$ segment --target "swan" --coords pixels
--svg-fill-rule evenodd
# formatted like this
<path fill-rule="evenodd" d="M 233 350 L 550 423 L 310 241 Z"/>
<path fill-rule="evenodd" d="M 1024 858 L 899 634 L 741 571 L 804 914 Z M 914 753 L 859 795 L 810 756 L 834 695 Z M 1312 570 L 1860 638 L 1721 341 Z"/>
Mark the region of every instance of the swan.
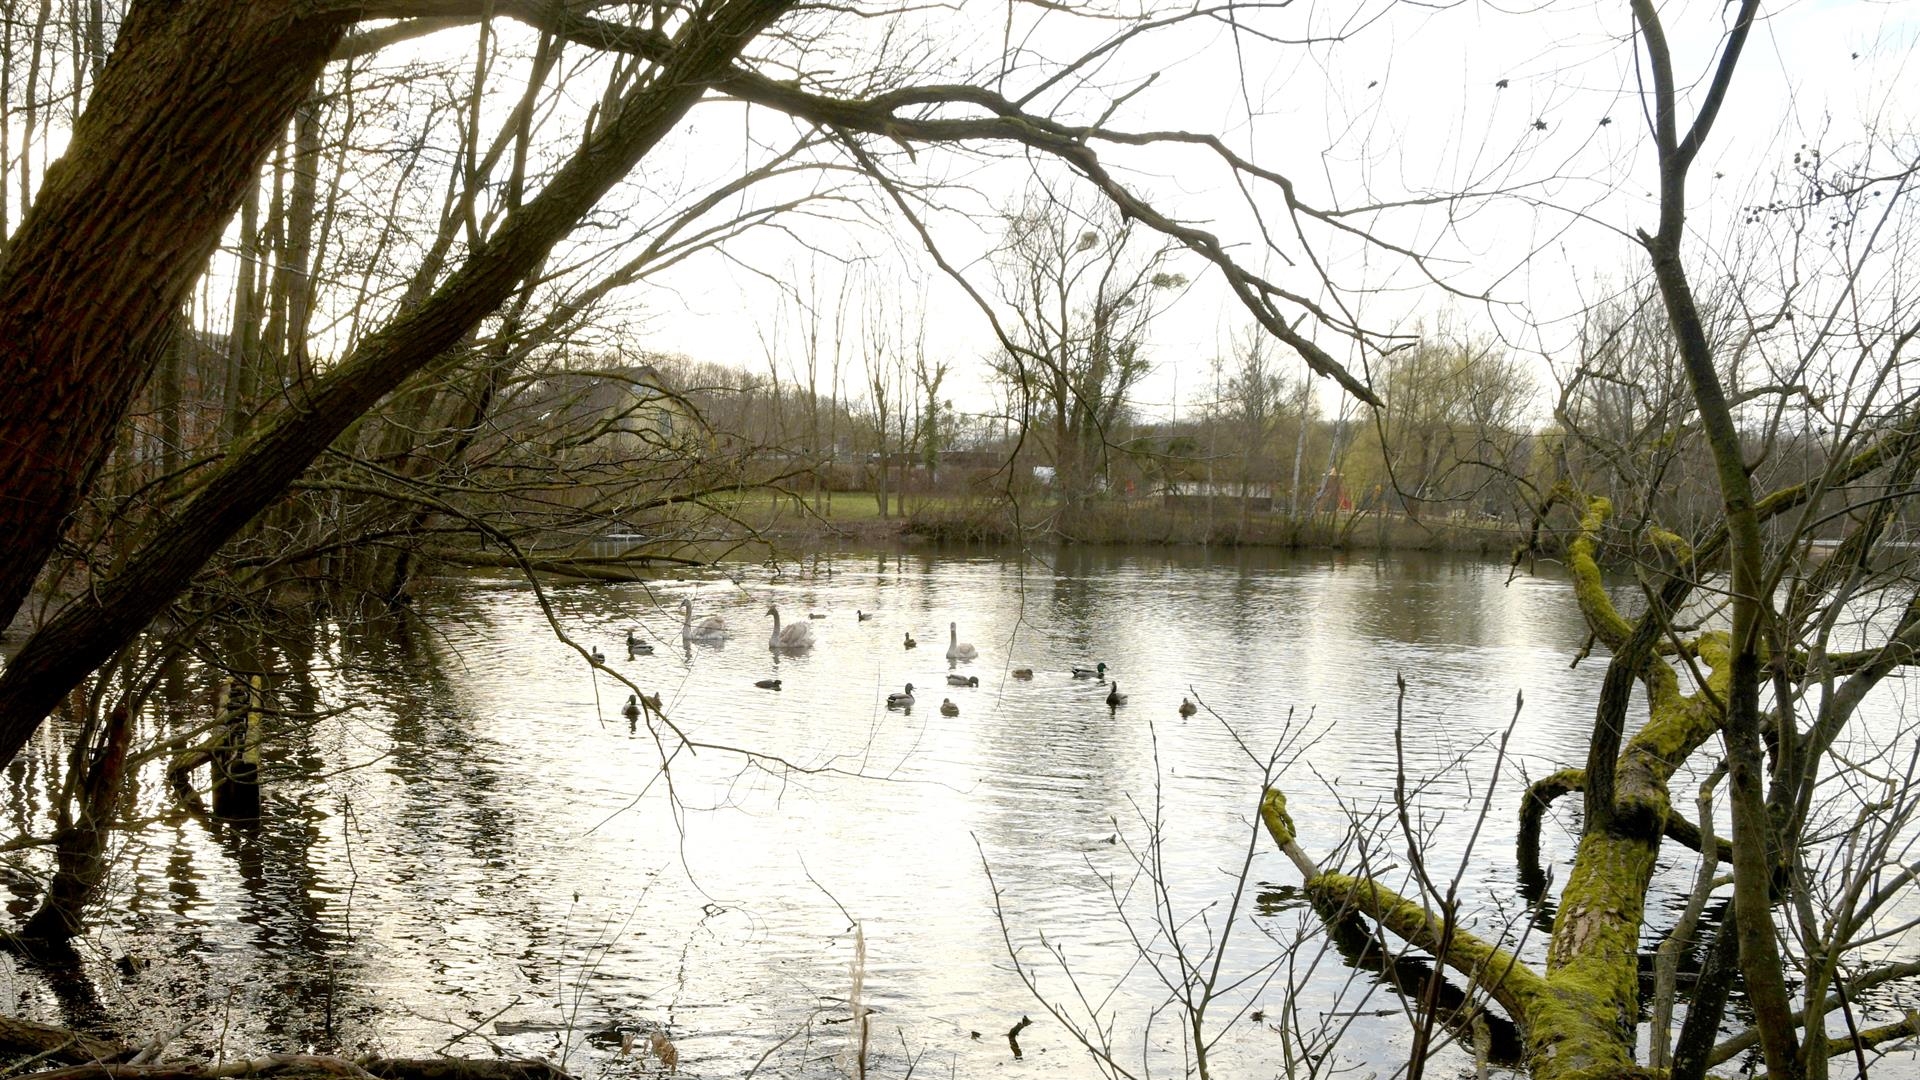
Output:
<path fill-rule="evenodd" d="M 684 642 L 723 642 L 728 636 L 724 620 L 718 616 L 708 616 L 696 624 L 693 620 L 691 597 L 682 599 L 683 624 L 682 637 Z"/>
<path fill-rule="evenodd" d="M 857 621 L 869 621 L 874 617 L 874 613 L 869 613 L 856 609 L 856 613 Z"/>
<path fill-rule="evenodd" d="M 1184 696 L 1178 710 L 1180 716 L 1189 717 L 1193 715 L 1197 712 L 1197 706 Z"/>
<path fill-rule="evenodd" d="M 980 684 L 977 676 L 964 676 L 957 674 L 948 674 L 946 678 L 949 685 L 958 686 L 967 686 L 976 687 Z"/>
<path fill-rule="evenodd" d="M 916 647 L 917 643 L 912 637 L 910 631 L 905 634 L 904 643 L 904 648 L 908 649 L 912 649 Z"/>
<path fill-rule="evenodd" d="M 759 688 L 779 691 L 781 688 L 781 680 L 776 678 L 757 680 L 754 685 Z"/>
<path fill-rule="evenodd" d="M 951 717 L 959 715 L 959 707 L 949 699 L 943 699 L 940 709 L 941 715 Z"/>
<path fill-rule="evenodd" d="M 946 653 L 946 658 L 950 660 L 971 660 L 977 658 L 977 649 L 972 644 L 959 642 L 957 638 L 957 623 L 950 623 L 950 645 Z"/>
<path fill-rule="evenodd" d="M 623 706 L 622 713 L 631 720 L 637 720 L 641 712 L 640 706 L 638 702 L 637 695 L 630 694 L 627 703 Z"/>
<path fill-rule="evenodd" d="M 626 633 L 626 646 L 630 659 L 638 655 L 652 655 L 654 651 L 653 645 L 640 639 L 633 630 L 629 629 Z"/>
<path fill-rule="evenodd" d="M 1030 681 L 1033 677 L 1033 670 L 1029 668 L 1017 668 L 1010 673 L 1015 680 Z"/>
<path fill-rule="evenodd" d="M 770 605 L 766 613 L 774 619 L 773 628 L 769 638 L 769 648 L 773 650 L 794 650 L 810 648 L 814 645 L 813 632 L 807 623 L 795 623 L 782 627 L 780 615 L 776 607 Z"/>
<path fill-rule="evenodd" d="M 1095 668 L 1089 668 L 1074 666 L 1071 670 L 1072 677 L 1076 679 L 1105 678 L 1106 665 L 1102 662 L 1097 664 Z"/>
<path fill-rule="evenodd" d="M 913 693 L 913 684 L 907 682 L 904 693 L 890 693 L 887 698 L 887 708 L 909 708 L 914 704 L 915 700 Z"/>
<path fill-rule="evenodd" d="M 1106 702 L 1110 708 L 1115 708 L 1126 703 L 1128 699 L 1126 695 L 1120 693 L 1117 688 L 1117 681 L 1111 683 L 1110 691 L 1106 698 Z"/>

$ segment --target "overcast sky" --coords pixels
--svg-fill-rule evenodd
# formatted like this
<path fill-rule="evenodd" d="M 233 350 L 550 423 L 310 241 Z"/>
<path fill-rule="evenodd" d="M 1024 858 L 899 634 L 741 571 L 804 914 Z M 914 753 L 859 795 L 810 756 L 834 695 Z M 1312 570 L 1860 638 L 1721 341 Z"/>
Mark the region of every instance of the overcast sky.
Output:
<path fill-rule="evenodd" d="M 1397 212 L 1371 222 L 1383 238 L 1439 256 L 1434 265 L 1462 296 L 1422 283 L 1405 260 L 1349 242 L 1326 243 L 1319 252 L 1348 305 L 1376 330 L 1422 320 L 1505 337 L 1517 351 L 1544 354 L 1564 349 L 1578 305 L 1641 268 L 1626 230 L 1651 224 L 1652 157 L 1637 93 L 1627 5 L 1609 2 L 1500 5 L 1298 4 L 1274 25 L 1353 35 L 1337 43 L 1279 46 L 1212 26 L 1176 32 L 1149 53 L 1125 53 L 1101 73 L 1109 87 L 1135 86 L 1152 70 L 1159 77 L 1109 122 L 1117 128 L 1216 131 L 1237 150 L 1290 176 L 1311 203 L 1340 208 L 1448 191 L 1510 187 L 1511 197 Z M 1920 1 L 1903 3 L 1805 2 L 1770 10 L 1750 41 L 1737 82 L 1689 190 L 1696 245 L 1723 244 L 1744 206 L 1765 202 L 1802 142 L 1844 156 L 1868 123 L 1911 134 L 1919 108 Z M 728 258 L 697 259 L 646 296 L 645 344 L 706 359 L 764 366 L 765 340 L 782 338 L 775 289 L 763 276 L 811 266 L 830 279 L 837 269 L 796 240 L 835 254 L 888 252 L 873 234 L 822 227 L 735 243 Z M 1207 363 L 1247 321 L 1196 257 L 1180 263 L 1197 281 L 1154 330 L 1155 371 L 1134 396 L 1144 413 L 1163 416 L 1211 394 Z M 1221 171 L 1196 154 L 1102 149 L 1137 189 L 1224 237 L 1250 242 L 1256 235 L 1244 203 Z M 955 365 L 955 399 L 963 410 L 986 406 L 983 357 L 995 348 L 989 323 L 927 260 L 914 257 L 884 271 L 889 280 L 928 282 L 930 351 Z M 924 150 L 913 164 L 925 177 L 964 178 L 954 208 L 980 214 L 1015 201 L 1030 168 L 1019 160 L 986 165 Z M 1664 11 L 1682 82 L 1702 79 L 1733 6 L 1681 2 Z M 1000 51 L 1005 6 L 983 5 L 952 21 L 951 50 L 962 67 L 989 68 Z M 992 276 L 982 260 L 996 238 L 990 226 L 954 213 L 935 223 L 942 248 L 990 296 Z M 1023 9 L 1027 47 L 1059 58 L 1082 46 L 1104 27 L 1037 9 Z M 691 145 L 738 146 L 752 123 L 730 106 L 696 112 L 683 133 Z M 1290 269 L 1244 246 L 1253 263 L 1323 302 L 1330 297 L 1307 267 Z M 1335 335 L 1316 336 L 1335 355 L 1358 361 Z"/>

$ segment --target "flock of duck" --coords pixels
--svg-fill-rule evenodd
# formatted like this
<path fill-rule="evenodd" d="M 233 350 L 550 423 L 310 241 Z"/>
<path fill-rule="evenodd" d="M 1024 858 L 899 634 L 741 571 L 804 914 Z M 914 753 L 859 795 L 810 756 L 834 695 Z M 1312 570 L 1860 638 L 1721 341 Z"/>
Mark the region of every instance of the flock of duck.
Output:
<path fill-rule="evenodd" d="M 783 624 L 778 607 L 769 604 L 766 614 L 774 620 L 767 647 L 774 652 L 796 652 L 812 648 L 816 644 L 810 621 L 827 618 L 824 614 L 810 613 L 807 620 Z M 695 622 L 691 598 L 681 599 L 682 624 L 681 637 L 684 645 L 724 643 L 731 636 L 725 620 L 714 614 Z M 1108 678 L 1106 663 L 1100 662 L 1091 667 L 1074 666 L 1069 670 L 1073 679 L 1096 679 L 1110 686 L 1104 701 L 1111 710 L 1127 704 L 1128 696 L 1119 691 L 1117 681 Z M 945 656 L 952 663 L 975 661 L 979 652 L 973 644 L 959 641 L 957 622 L 949 622 L 950 638 Z M 887 694 L 887 708 L 910 711 L 916 702 L 914 685 L 909 681 L 901 692 Z M 643 705 L 659 711 L 659 697 L 631 695 L 622 712 L 631 720 L 637 718 Z M 629 628 L 625 642 L 629 659 L 653 654 L 655 648 Z M 950 672 L 946 677 L 949 686 L 978 687 L 979 677 Z M 959 707 L 950 699 L 943 699 L 939 709 L 943 716 L 959 716 Z M 766 678 L 753 683 L 758 688 L 779 691 L 782 684 L 779 678 Z M 1015 668 L 1010 673 L 1015 680 L 1030 681 L 1035 676 L 1032 668 Z M 1198 708 L 1184 696 L 1178 711 L 1183 718 L 1194 715 Z M 604 664 L 605 658 L 596 645 L 588 655 L 596 667 Z M 919 645 L 909 630 L 904 636 L 904 649 L 913 650 Z M 856 621 L 870 621 L 875 615 L 856 609 Z"/>

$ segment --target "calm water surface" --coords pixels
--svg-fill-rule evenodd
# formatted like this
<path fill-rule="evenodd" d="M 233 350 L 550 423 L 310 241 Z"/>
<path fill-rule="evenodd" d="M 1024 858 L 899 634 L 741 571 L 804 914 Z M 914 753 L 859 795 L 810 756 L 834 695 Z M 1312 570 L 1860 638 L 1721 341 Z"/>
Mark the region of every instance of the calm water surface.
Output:
<path fill-rule="evenodd" d="M 1510 846 L 1520 775 L 1578 763 L 1601 666 L 1568 666 L 1586 636 L 1565 583 L 1478 561 L 1096 550 L 1038 562 L 1004 553 L 848 555 L 781 572 L 555 588 L 546 596 L 557 625 L 662 703 L 697 751 L 620 715 L 627 690 L 557 639 L 531 589 L 501 580 L 450 584 L 423 598 L 411 632 L 375 639 L 321 626 L 309 652 L 284 657 L 290 707 L 319 714 L 276 745 L 267 821 L 248 829 L 164 816 L 123 846 L 97 937 L 93 1008 L 184 1026 L 183 1043 L 202 1048 L 374 1047 L 391 1052 L 546 1053 L 582 1072 L 628 1069 L 593 1032 L 667 1027 L 693 1075 L 740 1075 L 763 1057 L 779 1076 L 833 1076 L 844 1070 L 857 925 L 874 1074 L 1101 1075 L 1015 973 L 1009 940 L 1049 998 L 1083 1029 L 1109 1026 L 1121 1062 L 1165 1068 L 1183 1057 L 1183 1034 L 1149 958 L 1176 979 L 1166 926 L 1197 961 L 1230 929 L 1220 983 L 1242 981 L 1209 1016 L 1218 1054 L 1239 1074 L 1283 1072 L 1288 1040 L 1272 1026 L 1296 984 L 1301 1024 L 1350 1023 L 1339 1056 L 1387 1072 L 1405 1058 L 1398 999 L 1310 944 L 1274 968 L 1304 925 L 1297 874 L 1263 837 L 1252 844 L 1246 897 L 1228 918 L 1268 754 L 1284 742 L 1284 782 L 1308 850 L 1333 853 L 1393 795 L 1397 674 L 1405 676 L 1405 755 L 1438 874 L 1466 865 L 1466 905 L 1486 932 L 1527 923 Z M 42 1015 L 88 994 L 9 968 L 0 988 Z M 734 629 L 724 646 L 681 649 L 677 604 L 684 596 Z M 812 651 L 776 657 L 767 648 L 769 602 L 816 631 Z M 10 775 L 21 830 L 55 747 L 42 743 Z M 1104 688 L 1067 671 L 1102 660 L 1131 701 L 1110 712 Z M 980 656 L 954 668 L 943 657 L 950 620 Z M 1496 746 L 1524 693 L 1501 784 L 1492 786 Z M 657 644 L 657 654 L 628 661 L 620 643 L 630 627 Z M 886 710 L 883 698 L 912 681 L 919 699 L 910 714 Z M 1465 840 L 1490 789 L 1487 835 L 1464 861 Z M 1164 895 L 1138 881 L 1138 859 L 1159 859 Z M 1023 1014 L 1035 1018 L 1014 1061 L 1004 1034 Z M 1404 839 L 1386 834 L 1371 857 L 1404 862 Z M 153 964 L 129 976 L 108 962 L 128 952 Z M 149 813 L 163 806 L 153 774 L 138 798 Z M 1549 824 L 1549 854 L 1567 850 L 1565 825 Z M 980 678 L 978 688 L 945 685 L 950 670 Z M 1205 705 L 1192 719 L 1177 715 L 1183 695 Z M 1523 950 L 1537 959 L 1546 936 L 1535 930 Z"/>

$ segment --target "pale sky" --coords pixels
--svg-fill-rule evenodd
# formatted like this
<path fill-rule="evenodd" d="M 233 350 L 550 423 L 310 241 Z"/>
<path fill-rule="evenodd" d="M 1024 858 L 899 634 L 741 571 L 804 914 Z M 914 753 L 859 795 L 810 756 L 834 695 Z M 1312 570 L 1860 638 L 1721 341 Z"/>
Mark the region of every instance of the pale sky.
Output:
<path fill-rule="evenodd" d="M 1443 278 L 1464 294 L 1491 293 L 1494 308 L 1419 282 L 1404 260 L 1336 241 L 1321 252 L 1351 307 L 1375 330 L 1424 318 L 1505 336 L 1519 351 L 1537 354 L 1564 347 L 1579 304 L 1641 265 L 1625 230 L 1652 224 L 1652 159 L 1636 90 L 1626 5 L 1610 2 L 1501 6 L 1471 2 L 1447 8 L 1373 4 L 1360 17 L 1378 16 L 1349 41 L 1305 47 L 1240 41 L 1247 78 L 1238 79 L 1233 40 L 1220 29 L 1184 32 L 1178 46 L 1154 54 L 1164 73 L 1109 122 L 1117 128 L 1211 130 L 1241 152 L 1292 177 L 1304 197 L 1325 208 L 1493 185 L 1516 189 L 1513 196 L 1462 206 L 1431 206 L 1384 216 L 1378 232 L 1397 244 L 1435 252 Z M 1736 83 L 1689 189 L 1696 244 L 1720 244 L 1746 204 L 1763 202 L 1797 146 L 1812 141 L 1842 156 L 1868 122 L 1911 134 L 1920 104 L 1920 79 L 1913 76 L 1920 2 L 1900 3 L 1801 2 L 1770 11 L 1749 42 Z M 791 237 L 768 235 L 735 245 L 732 260 L 700 259 L 667 280 L 675 295 L 649 294 L 649 347 L 764 368 L 763 337 L 774 332 L 772 287 L 739 263 L 778 274 L 811 258 Z M 1210 393 L 1207 363 L 1248 320 L 1195 256 L 1175 263 L 1197 279 L 1187 296 L 1155 326 L 1155 371 L 1134 394 L 1141 411 L 1161 417 Z M 1137 189 L 1223 237 L 1245 241 L 1256 237 L 1244 204 L 1200 156 L 1101 148 Z M 988 323 L 925 259 L 898 272 L 930 282 L 929 351 L 955 364 L 955 401 L 963 410 L 985 406 L 983 357 L 995 347 Z M 1731 5 L 1683 2 L 1664 12 L 1682 82 L 1701 79 Z M 1025 162 L 957 165 L 953 155 L 933 149 L 918 155 L 923 176 L 967 175 L 977 212 L 1009 203 L 1027 179 Z M 991 275 L 981 259 L 997 237 L 955 214 L 938 224 L 941 247 L 991 297 Z M 1044 12 L 1032 39 L 1060 52 L 1088 29 Z M 1287 13 L 1324 34 L 1349 5 L 1328 4 Z M 1313 275 L 1266 261 L 1265 268 L 1300 291 L 1327 300 Z M 738 114 L 695 117 L 721 143 L 742 138 Z M 1104 73 L 1117 86 L 1133 86 L 1149 61 L 1125 55 Z M 830 251 L 850 251 L 848 235 L 823 228 L 800 235 Z M 982 32 L 952 45 L 997 53 L 999 34 Z M 1334 355 L 1354 359 L 1336 335 L 1315 335 Z M 868 234 L 867 250 L 886 248 Z"/>

